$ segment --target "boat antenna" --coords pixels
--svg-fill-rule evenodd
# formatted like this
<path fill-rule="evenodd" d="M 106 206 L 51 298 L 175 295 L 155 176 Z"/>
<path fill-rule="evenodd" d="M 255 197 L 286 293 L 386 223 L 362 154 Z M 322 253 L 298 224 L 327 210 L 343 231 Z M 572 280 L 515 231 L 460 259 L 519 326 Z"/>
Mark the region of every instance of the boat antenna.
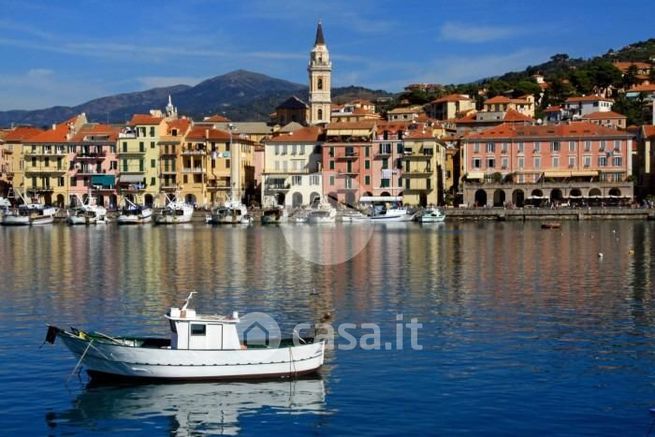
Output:
<path fill-rule="evenodd" d="M 191 291 L 185 301 L 185 303 L 182 308 L 181 310 L 183 311 L 186 310 L 194 294 L 198 294 L 197 293 L 196 291 Z"/>

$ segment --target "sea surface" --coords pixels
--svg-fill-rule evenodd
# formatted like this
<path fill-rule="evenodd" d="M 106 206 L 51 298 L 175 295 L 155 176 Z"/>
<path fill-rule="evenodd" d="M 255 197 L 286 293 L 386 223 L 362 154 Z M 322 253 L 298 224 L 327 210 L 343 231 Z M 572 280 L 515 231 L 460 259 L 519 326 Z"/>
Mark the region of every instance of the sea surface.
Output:
<path fill-rule="evenodd" d="M 113 433 L 136 435 L 263 434 L 480 435 L 648 435 L 655 417 L 648 412 L 655 404 L 655 223 L 632 221 L 563 222 L 560 230 L 543 230 L 538 223 L 468 223 L 376 225 L 210 227 L 198 224 L 169 227 L 68 227 L 60 224 L 38 228 L 0 228 L 0 435 L 103 435 Z M 337 337 L 319 379 L 257 383 L 172 384 L 128 386 L 93 386 L 84 372 L 75 372 L 76 361 L 61 342 L 42 345 L 47 323 L 115 334 L 169 335 L 163 314 L 171 306 L 179 306 L 190 290 L 199 291 L 192 303 L 199 312 L 263 312 L 275 318 L 283 332 L 290 332 L 297 323 L 327 321 L 336 330 L 346 322 L 359 346 L 349 349 L 346 337 Z M 408 321 L 422 324 L 412 347 Z M 381 346 L 370 340 L 376 331 L 369 324 L 378 326 Z"/>

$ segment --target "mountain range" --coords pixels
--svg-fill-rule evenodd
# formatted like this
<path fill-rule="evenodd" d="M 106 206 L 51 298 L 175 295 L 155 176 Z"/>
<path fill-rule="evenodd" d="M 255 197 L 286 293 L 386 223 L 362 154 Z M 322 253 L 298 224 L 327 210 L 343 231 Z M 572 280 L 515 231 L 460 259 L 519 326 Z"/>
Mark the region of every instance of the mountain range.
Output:
<path fill-rule="evenodd" d="M 37 110 L 22 110 L 0 111 L 0 126 L 8 126 L 12 124 L 28 124 L 36 126 L 47 126 L 84 112 L 90 121 L 116 123 L 123 123 L 131 118 L 133 113 L 145 113 L 154 108 L 164 109 L 170 95 L 180 114 L 198 118 L 214 114 L 222 114 L 234 121 L 267 121 L 277 105 L 293 94 L 307 102 L 308 89 L 306 85 L 270 77 L 263 74 L 242 70 L 237 70 L 232 72 L 205 80 L 194 86 L 180 84 L 175 86 L 155 88 L 143 91 L 113 95 L 92 100 L 73 107 L 59 106 Z M 332 93 L 334 102 L 357 98 L 373 99 L 391 94 L 381 90 L 373 90 L 353 86 L 342 88 L 333 88 Z"/>

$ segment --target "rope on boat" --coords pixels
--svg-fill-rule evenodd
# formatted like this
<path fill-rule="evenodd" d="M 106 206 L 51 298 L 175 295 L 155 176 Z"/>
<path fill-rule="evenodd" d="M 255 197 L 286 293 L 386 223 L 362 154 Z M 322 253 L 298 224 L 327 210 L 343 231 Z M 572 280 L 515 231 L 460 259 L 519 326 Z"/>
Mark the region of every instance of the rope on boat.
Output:
<path fill-rule="evenodd" d="M 295 363 L 293 357 L 292 351 L 292 347 L 289 347 L 290 363 L 290 373 L 295 377 L 297 373 L 296 369 L 295 368 Z"/>
<path fill-rule="evenodd" d="M 92 339 L 87 346 L 73 370 L 67 379 L 66 384 L 75 373 L 78 369 L 80 365 L 88 351 L 91 347 L 94 340 Z"/>

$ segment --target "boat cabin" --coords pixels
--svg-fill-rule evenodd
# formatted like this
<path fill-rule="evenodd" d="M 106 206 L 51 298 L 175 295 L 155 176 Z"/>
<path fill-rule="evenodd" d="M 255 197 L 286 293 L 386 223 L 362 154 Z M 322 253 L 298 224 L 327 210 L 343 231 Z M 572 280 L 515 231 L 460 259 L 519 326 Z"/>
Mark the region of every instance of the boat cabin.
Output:
<path fill-rule="evenodd" d="M 238 313 L 236 312 L 230 317 L 215 315 L 199 315 L 192 309 L 186 309 L 186 305 L 182 309 L 174 307 L 165 315 L 169 321 L 171 330 L 171 349 L 186 350 L 237 350 L 241 348 L 236 325 L 239 321 Z"/>

